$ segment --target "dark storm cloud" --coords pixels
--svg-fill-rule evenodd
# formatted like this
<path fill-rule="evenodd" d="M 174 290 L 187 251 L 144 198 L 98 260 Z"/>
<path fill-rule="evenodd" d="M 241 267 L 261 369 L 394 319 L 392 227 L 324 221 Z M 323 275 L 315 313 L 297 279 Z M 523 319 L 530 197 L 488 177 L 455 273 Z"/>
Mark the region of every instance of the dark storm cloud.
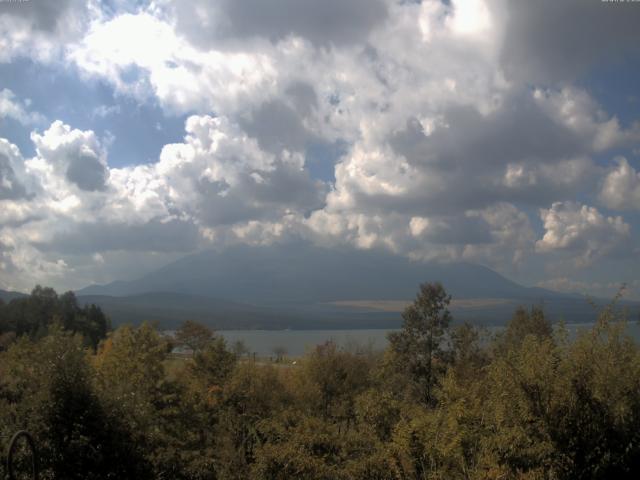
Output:
<path fill-rule="evenodd" d="M 308 39 L 316 45 L 341 45 L 359 42 L 365 38 L 373 27 L 384 21 L 387 16 L 387 8 L 383 0 L 275 0 L 267 2 L 262 0 L 220 0 L 213 2 L 206 0 L 200 0 L 192 2 L 175 1 L 178 30 L 189 38 L 193 42 L 203 47 L 212 47 L 219 39 L 230 38 L 263 37 L 275 42 L 293 34 Z M 222 16 L 222 22 L 218 21 L 218 16 Z"/>
<path fill-rule="evenodd" d="M 108 170 L 95 156 L 83 154 L 71 160 L 67 169 L 66 174 L 67 179 L 75 184 L 81 189 L 87 191 L 103 191 L 106 187 L 106 181 L 108 177 Z"/>
<path fill-rule="evenodd" d="M 564 157 L 587 153 L 587 144 L 583 138 L 548 116 L 527 93 L 505 99 L 502 107 L 487 115 L 483 115 L 471 106 L 454 106 L 444 112 L 443 119 L 448 128 L 437 128 L 430 137 L 425 135 L 419 123 L 414 120 L 409 120 L 405 129 L 391 138 L 390 142 L 395 151 L 405 156 L 412 164 L 436 166 L 444 170 L 463 168 L 470 172 L 483 171 L 489 166 L 501 166 L 514 161 L 532 159 L 542 162 L 552 162 Z"/>
<path fill-rule="evenodd" d="M 450 216 L 438 218 L 430 219 L 432 224 L 425 234 L 421 235 L 421 240 L 426 240 L 434 244 L 464 245 L 465 244 L 486 244 L 491 243 L 492 239 L 489 225 L 482 219 L 475 217 Z"/>
<path fill-rule="evenodd" d="M 85 222 L 74 225 L 66 232 L 57 234 L 51 242 L 34 244 L 39 250 L 67 254 L 88 254 L 96 252 L 102 252 L 123 250 L 141 252 L 147 251 L 164 252 L 178 252 L 191 251 L 198 247 L 199 233 L 197 228 L 192 222 L 176 220 L 164 222 L 153 220 L 144 224 L 106 223 Z"/>
<path fill-rule="evenodd" d="M 354 192 L 358 205 L 371 212 L 391 211 L 410 214 L 440 214 L 482 208 L 496 202 L 513 202 L 545 207 L 552 201 L 570 198 L 580 190 L 593 185 L 595 179 L 589 170 L 591 162 L 575 160 L 590 155 L 590 140 L 554 120 L 526 93 L 505 100 L 502 107 L 487 115 L 482 115 L 475 108 L 455 106 L 444 111 L 442 118 L 447 127 L 437 127 L 430 135 L 426 135 L 420 123 L 411 118 L 404 128 L 390 137 L 389 142 L 395 152 L 405 157 L 410 164 L 430 180 L 430 186 L 414 190 L 403 196 L 371 195 L 361 191 Z M 505 178 L 509 165 L 522 170 L 521 177 L 516 177 L 510 186 Z"/>
<path fill-rule="evenodd" d="M 640 8 L 636 2 L 610 2 L 599 0 L 547 0 L 523 1 L 494 2 L 495 8 L 505 7 L 508 18 L 501 56 L 501 60 L 508 77 L 531 83 L 541 82 L 570 81 L 584 73 L 595 64 L 620 59 L 627 53 L 632 52 L 637 62 L 637 46 L 640 41 Z"/>
<path fill-rule="evenodd" d="M 63 26 L 61 20 L 68 13 L 82 14 L 86 9 L 86 2 L 82 0 L 30 0 L 28 1 L 6 1 L 0 2 L 0 15 L 5 15 L 23 19 L 29 21 L 35 29 L 49 32 L 53 32 Z"/>
<path fill-rule="evenodd" d="M 247 134 L 257 139 L 261 148 L 272 153 L 278 153 L 285 149 L 292 151 L 303 151 L 308 141 L 313 140 L 314 136 L 304 126 L 301 118 L 296 111 L 280 100 L 274 100 L 263 103 L 248 116 L 241 120 L 241 125 Z"/>
<path fill-rule="evenodd" d="M 302 117 L 308 116 L 318 104 L 318 99 L 314 87 L 308 83 L 299 81 L 290 84 L 285 90 L 285 94 L 292 100 L 296 110 Z"/>
<path fill-rule="evenodd" d="M 27 197 L 25 188 L 17 179 L 14 171 L 11 165 L 10 160 L 5 154 L 0 153 L 0 200 L 15 200 Z"/>
<path fill-rule="evenodd" d="M 259 179 L 248 173 L 243 173 L 232 187 L 223 182 L 200 181 L 197 187 L 201 196 L 197 217 L 207 225 L 212 226 L 229 225 L 251 220 L 279 220 L 288 210 L 307 213 L 324 206 L 326 187 L 323 183 L 311 179 L 306 171 L 279 162 L 273 171 L 259 171 Z"/>
<path fill-rule="evenodd" d="M 5 273 L 13 273 L 17 270 L 9 253 L 14 250 L 13 247 L 9 246 L 5 244 L 0 241 L 0 272 Z"/>

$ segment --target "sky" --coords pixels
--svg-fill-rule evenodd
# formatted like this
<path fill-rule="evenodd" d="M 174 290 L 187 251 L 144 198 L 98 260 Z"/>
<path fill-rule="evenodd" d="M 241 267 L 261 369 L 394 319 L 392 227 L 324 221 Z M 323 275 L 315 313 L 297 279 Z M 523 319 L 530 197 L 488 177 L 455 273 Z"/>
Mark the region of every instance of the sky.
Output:
<path fill-rule="evenodd" d="M 305 243 L 330 248 L 382 249 L 417 261 L 470 262 L 485 265 L 523 284 L 610 297 L 625 283 L 627 297 L 640 299 L 640 26 L 640 2 L 585 0 L 508 1 L 504 0 L 188 0 L 59 0 L 0 1 L 0 288 L 27 291 L 38 283 L 64 290 L 138 276 L 191 253 L 239 244 L 258 245 Z"/>

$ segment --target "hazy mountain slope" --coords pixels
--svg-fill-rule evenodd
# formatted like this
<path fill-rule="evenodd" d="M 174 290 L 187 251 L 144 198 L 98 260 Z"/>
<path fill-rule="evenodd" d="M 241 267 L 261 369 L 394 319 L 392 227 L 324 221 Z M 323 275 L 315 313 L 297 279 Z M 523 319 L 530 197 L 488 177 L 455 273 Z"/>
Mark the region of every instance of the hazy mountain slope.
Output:
<path fill-rule="evenodd" d="M 342 309 L 326 305 L 315 308 L 302 308 L 278 309 L 265 306 L 256 306 L 198 296 L 176 293 L 157 292 L 138 295 L 116 297 L 100 295 L 82 295 L 77 298 L 82 305 L 93 303 L 99 305 L 110 318 L 114 326 L 125 323 L 139 324 L 144 321 L 158 322 L 162 328 L 175 328 L 186 319 L 195 320 L 209 325 L 216 329 L 288 329 L 381 328 L 391 328 L 399 326 L 400 317 L 397 312 L 373 312 L 360 309 Z"/>
<path fill-rule="evenodd" d="M 395 300 L 413 298 L 420 282 L 439 280 L 455 298 L 505 298 L 534 299 L 567 297 L 558 293 L 536 288 L 526 288 L 483 266 L 463 263 L 449 264 L 424 264 L 378 251 L 346 250 L 329 250 L 310 246 L 266 247 L 239 247 L 229 248 L 221 253 L 210 251 L 188 256 L 131 282 L 116 282 L 102 286 L 91 286 L 79 291 L 81 295 L 93 294 L 119 296 L 164 291 L 219 298 L 243 303 L 264 304 L 312 303 L 361 299 Z"/>
<path fill-rule="evenodd" d="M 372 328 L 398 328 L 401 324 L 401 302 L 394 302 L 399 308 L 382 310 L 371 306 L 366 301 L 359 307 L 329 304 L 289 304 L 278 307 L 248 305 L 191 295 L 159 292 L 123 297 L 99 296 L 78 296 L 80 304 L 94 303 L 99 305 L 111 319 L 114 326 L 124 323 L 138 324 L 144 321 L 158 322 L 162 328 L 175 328 L 186 319 L 196 320 L 218 329 L 347 329 Z M 509 321 L 518 304 L 528 308 L 533 304 L 539 304 L 536 300 L 514 299 L 500 302 L 480 302 L 476 307 L 465 302 L 453 302 L 451 309 L 455 322 L 467 321 L 480 325 L 501 325 Z M 553 322 L 563 320 L 569 323 L 587 323 L 595 320 L 598 312 L 584 299 L 559 298 L 544 300 L 543 305 L 546 313 Z M 640 305 L 636 302 L 623 302 L 622 307 L 628 308 L 632 317 L 636 317 L 640 311 Z"/>
<path fill-rule="evenodd" d="M 204 297 L 170 292 L 155 292 L 137 295 L 116 297 L 103 295 L 79 295 L 78 299 L 81 304 L 98 304 L 110 318 L 114 325 L 125 323 L 139 324 L 144 321 L 158 322 L 165 328 L 172 328 L 182 321 L 189 319 L 203 322 L 218 328 L 251 328 L 266 324 L 272 324 L 274 328 L 286 328 L 285 323 L 278 323 L 279 318 L 261 309 L 251 306 L 228 301 Z"/>
<path fill-rule="evenodd" d="M 401 322 L 402 299 L 408 302 L 413 299 L 420 283 L 427 281 L 441 281 L 455 300 L 480 298 L 484 301 L 453 304 L 451 309 L 456 320 L 466 320 L 481 324 L 504 324 L 518 305 L 543 304 L 552 321 L 563 319 L 568 322 L 589 322 L 595 320 L 596 312 L 581 295 L 559 293 L 539 288 L 524 287 L 483 266 L 465 263 L 447 264 L 423 264 L 378 251 L 327 249 L 299 245 L 283 247 L 233 247 L 221 253 L 210 251 L 188 256 L 133 281 L 120 281 L 102 286 L 92 286 L 79 291 L 80 301 L 98 303 L 116 323 L 153 320 L 170 327 L 188 318 L 205 322 L 217 328 L 355 328 L 398 327 Z M 636 302 L 623 302 L 636 316 L 640 304 Z M 396 305 L 395 309 L 379 309 L 379 305 Z M 488 303 L 486 299 L 503 299 Z"/>
<path fill-rule="evenodd" d="M 16 298 L 21 298 L 26 296 L 26 294 L 15 292 L 10 291 L 0 290 L 0 299 L 4 301 L 4 302 L 8 302 Z"/>

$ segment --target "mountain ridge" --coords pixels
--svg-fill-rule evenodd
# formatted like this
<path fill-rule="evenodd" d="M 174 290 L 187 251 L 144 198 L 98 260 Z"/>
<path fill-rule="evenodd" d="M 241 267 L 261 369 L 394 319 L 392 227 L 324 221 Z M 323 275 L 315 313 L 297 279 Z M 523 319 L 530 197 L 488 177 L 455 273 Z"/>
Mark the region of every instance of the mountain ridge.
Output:
<path fill-rule="evenodd" d="M 319 247 L 297 246 L 292 248 L 274 247 L 233 247 L 222 252 L 206 251 L 187 256 L 131 281 L 118 281 L 103 285 L 92 285 L 77 291 L 78 295 L 96 295 L 125 296 L 151 292 L 166 291 L 217 298 L 245 303 L 269 304 L 292 303 L 311 303 L 361 299 L 392 300 L 413 298 L 419 284 L 428 281 L 440 281 L 454 298 L 514 298 L 531 299 L 576 297 L 536 287 L 523 287 L 485 266 L 468 263 L 420 263 L 380 251 L 346 250 L 330 250 Z"/>
<path fill-rule="evenodd" d="M 28 295 L 20 292 L 10 291 L 0 289 L 0 299 L 5 302 L 8 302 L 14 299 L 20 298 L 24 298 Z"/>
<path fill-rule="evenodd" d="M 484 266 L 468 263 L 421 263 L 377 250 L 329 249 L 304 245 L 259 247 L 235 246 L 221 252 L 205 251 L 189 255 L 130 281 L 117 281 L 103 286 L 91 286 L 77 291 L 80 300 L 99 304 L 117 321 L 138 321 L 150 319 L 173 325 L 180 319 L 198 319 L 217 328 L 320 328 L 397 328 L 401 322 L 401 305 L 411 303 L 421 283 L 440 281 L 453 298 L 451 310 L 456 320 L 488 325 L 506 323 L 519 305 L 527 306 L 542 304 L 553 320 L 563 319 L 570 322 L 592 322 L 597 314 L 582 295 L 561 293 L 537 287 L 525 287 Z"/>

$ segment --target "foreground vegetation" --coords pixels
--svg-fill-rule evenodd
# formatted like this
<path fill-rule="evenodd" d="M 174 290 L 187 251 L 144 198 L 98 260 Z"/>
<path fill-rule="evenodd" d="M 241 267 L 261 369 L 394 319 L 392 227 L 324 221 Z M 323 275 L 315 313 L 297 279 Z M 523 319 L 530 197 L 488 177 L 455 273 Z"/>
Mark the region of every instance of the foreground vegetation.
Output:
<path fill-rule="evenodd" d="M 450 328 L 449 298 L 439 284 L 425 284 L 403 315 L 404 329 L 390 336 L 388 350 L 377 353 L 365 348 L 339 349 L 333 342 L 318 346 L 291 368 L 273 368 L 231 352 L 222 339 L 190 322 L 177 337 L 195 353 L 183 362 L 170 361 L 173 344 L 150 325 L 123 326 L 97 341 L 88 312 L 79 308 L 66 324 L 49 292 L 50 310 L 27 309 L 32 328 L 14 331 L 25 319 L 11 305 L 0 306 L 0 335 L 4 335 L 0 353 L 0 448 L 4 451 L 10 434 L 24 428 L 33 433 L 39 445 L 44 478 L 75 479 L 129 478 L 146 479 L 560 479 L 634 478 L 640 470 L 640 350 L 611 308 L 604 310 L 595 326 L 571 341 L 562 326 L 553 329 L 540 308 L 517 310 L 505 331 L 489 341 L 481 341 L 481 333 L 469 324 Z"/>

